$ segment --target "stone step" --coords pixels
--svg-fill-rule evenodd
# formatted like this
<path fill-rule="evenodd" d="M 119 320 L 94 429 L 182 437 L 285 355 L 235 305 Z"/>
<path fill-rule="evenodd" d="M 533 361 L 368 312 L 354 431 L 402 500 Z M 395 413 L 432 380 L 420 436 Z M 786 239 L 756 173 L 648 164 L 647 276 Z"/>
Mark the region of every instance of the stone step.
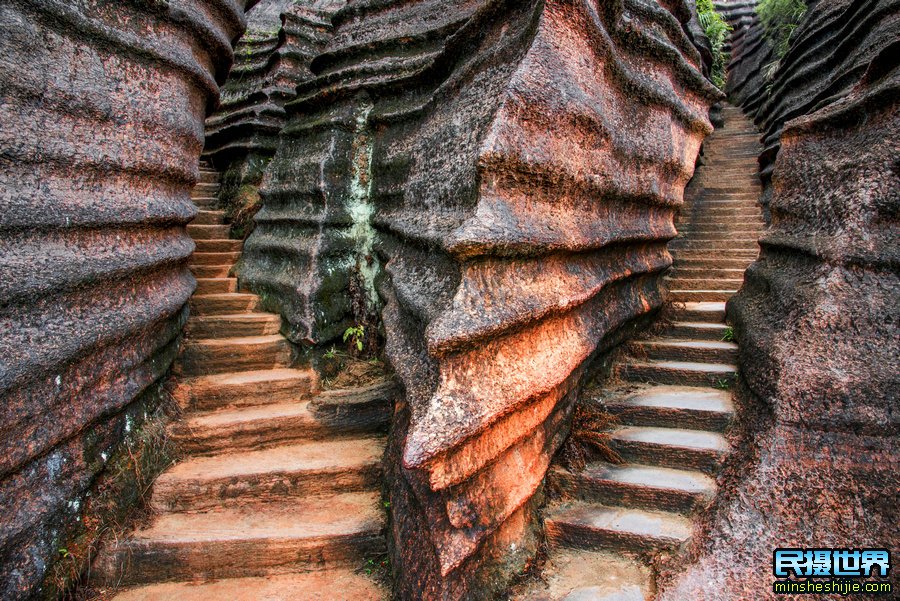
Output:
<path fill-rule="evenodd" d="M 528 578 L 516 585 L 509 592 L 509 601 L 650 601 L 653 597 L 652 576 L 649 567 L 636 558 L 608 551 L 596 551 L 559 547 L 550 549 L 543 564 L 540 577 Z"/>
<path fill-rule="evenodd" d="M 722 268 L 726 268 L 741 269 L 740 265 L 749 264 L 758 258 L 759 254 L 759 246 L 755 249 L 706 249 L 684 248 L 669 248 L 669 252 L 676 258 L 676 262 L 685 261 L 701 261 L 705 262 L 700 266 L 714 266 Z M 709 263 L 711 259 L 719 261 L 719 264 Z M 692 265 L 685 265 L 683 266 L 689 267 Z"/>
<path fill-rule="evenodd" d="M 224 278 L 229 276 L 234 266 L 233 262 L 228 264 L 218 265 L 190 265 L 189 268 L 196 278 Z"/>
<path fill-rule="evenodd" d="M 247 293 L 229 293 L 225 294 L 195 295 L 190 300 L 191 315 L 218 315 L 256 312 L 259 308 L 260 302 L 258 295 Z"/>
<path fill-rule="evenodd" d="M 256 406 L 232 408 L 192 416 L 172 425 L 170 431 L 180 450 L 189 454 L 212 454 L 227 451 L 250 450 L 303 441 L 353 436 L 363 433 L 377 433 L 383 431 L 389 420 L 391 407 L 390 398 L 382 389 L 358 389 L 353 397 L 322 393 L 308 401 L 278 403 Z"/>
<path fill-rule="evenodd" d="M 702 340 L 722 341 L 729 327 L 724 323 L 713 323 L 698 321 L 675 321 L 666 326 L 660 333 L 662 337 Z"/>
<path fill-rule="evenodd" d="M 732 146 L 716 148 L 708 148 L 703 157 L 709 161 L 716 161 L 717 164 L 724 159 L 745 159 L 756 159 L 759 154 L 755 152 L 741 151 L 737 150 L 742 144 L 736 144 Z"/>
<path fill-rule="evenodd" d="M 211 169 L 201 168 L 199 171 L 199 176 L 198 183 L 220 184 L 220 175 L 218 171 Z"/>
<path fill-rule="evenodd" d="M 215 196 L 220 191 L 221 187 L 220 183 L 199 182 L 192 188 L 192 194 L 200 196 Z"/>
<path fill-rule="evenodd" d="M 202 295 L 228 293 L 232 293 L 237 291 L 237 278 L 228 278 L 221 277 L 217 278 L 197 278 L 197 287 L 194 294 Z"/>
<path fill-rule="evenodd" d="M 665 512 L 656 512 L 580 502 L 551 507 L 545 516 L 545 530 L 551 544 L 582 549 L 606 549 L 635 552 L 657 551 L 676 548 L 688 541 L 692 534 L 691 521 L 681 515 Z"/>
<path fill-rule="evenodd" d="M 191 265 L 220 265 L 229 264 L 233 265 L 240 257 L 241 252 L 195 252 L 191 255 L 190 262 Z"/>
<path fill-rule="evenodd" d="M 309 369 L 271 369 L 265 370 L 236 372 L 179 379 L 171 393 L 182 407 L 189 410 L 200 411 L 295 402 L 308 398 L 318 384 L 315 372 Z"/>
<path fill-rule="evenodd" d="M 192 195 L 192 203 L 202 210 L 217 211 L 219 210 L 218 198 L 211 196 L 202 196 Z"/>
<path fill-rule="evenodd" d="M 713 363 L 704 363 L 680 361 L 650 361 L 642 362 L 632 361 L 620 367 L 624 379 L 631 381 L 690 386 L 714 386 L 721 385 L 724 389 L 733 381 L 736 373 L 736 367 L 732 365 Z"/>
<path fill-rule="evenodd" d="M 187 233 L 195 240 L 228 239 L 230 227 L 222 224 L 197 224 L 193 222 L 187 225 Z"/>
<path fill-rule="evenodd" d="M 222 338 L 189 340 L 185 342 L 179 365 L 181 373 L 189 376 L 290 367 L 293 360 L 293 348 L 290 342 L 279 334 L 274 335 L 231 338 Z"/>
<path fill-rule="evenodd" d="M 690 278 L 680 274 L 676 277 L 666 278 L 666 284 L 669 289 L 674 290 L 738 290 L 743 284 L 743 278 L 735 279 L 725 279 L 705 277 L 701 278 Z"/>
<path fill-rule="evenodd" d="M 151 506 L 158 512 L 207 510 L 243 504 L 265 504 L 325 495 L 378 489 L 381 470 L 381 458 L 384 452 L 384 440 L 375 438 L 354 438 L 354 439 L 318 441 L 236 453 L 190 458 L 171 467 L 154 482 Z"/>
<path fill-rule="evenodd" d="M 241 240 L 223 239 L 200 239 L 195 241 L 196 246 L 195 257 L 197 253 L 239 253 L 243 247 L 243 243 Z"/>
<path fill-rule="evenodd" d="M 733 221 L 739 223 L 745 223 L 745 220 L 753 220 L 753 224 L 761 221 L 761 209 L 753 204 L 748 204 L 744 206 L 706 206 L 701 202 L 698 209 L 694 210 L 692 203 L 688 201 L 682 209 L 680 221 L 684 222 L 688 216 L 697 218 L 690 220 L 696 223 L 705 221 L 712 222 L 716 222 L 723 219 L 725 223 Z"/>
<path fill-rule="evenodd" d="M 761 185 L 759 178 L 755 173 L 749 173 L 745 170 L 740 170 L 733 173 L 728 172 L 708 174 L 697 174 L 691 182 L 692 185 L 703 187 L 708 184 L 721 184 L 722 180 L 727 180 L 734 189 L 739 190 Z"/>
<path fill-rule="evenodd" d="M 682 266 L 680 261 L 674 271 L 671 279 L 709 279 L 714 278 L 726 280 L 733 280 L 742 281 L 745 270 L 740 268 L 718 268 L 708 267 L 698 268 L 691 266 Z"/>
<path fill-rule="evenodd" d="M 715 323 L 725 324 L 725 311 L 726 307 L 725 302 L 687 302 L 673 307 L 673 315 L 676 320 L 683 321 Z"/>
<path fill-rule="evenodd" d="M 758 216 L 752 216 L 730 215 L 722 213 L 708 214 L 693 215 L 689 222 L 680 223 L 679 226 L 685 230 L 694 233 L 708 232 L 713 233 L 721 233 L 732 235 L 736 233 L 745 232 L 753 234 L 745 237 L 752 237 L 764 231 L 765 227 L 760 221 Z"/>
<path fill-rule="evenodd" d="M 701 302 L 726 301 L 736 294 L 737 289 L 731 290 L 686 290 L 672 289 L 669 294 L 669 300 L 673 302 Z"/>
<path fill-rule="evenodd" d="M 195 513 L 171 513 L 157 516 L 149 527 L 139 530 L 101 554 L 92 572 L 98 583 L 130 585 L 172 580 L 201 580 L 282 574 L 351 566 L 361 558 L 384 551 L 384 517 L 378 493 L 349 493 L 340 495 L 295 499 L 279 504 L 269 504 L 263 512 L 254 506 L 227 508 Z"/>
<path fill-rule="evenodd" d="M 188 320 L 185 331 L 189 338 L 224 338 L 273 335 L 280 333 L 281 319 L 279 315 L 268 313 L 244 313 L 230 315 L 194 316 Z"/>
<path fill-rule="evenodd" d="M 681 269 L 694 269 L 698 270 L 705 269 L 718 269 L 737 270 L 742 274 L 756 258 L 755 253 L 752 257 L 726 258 L 719 257 L 717 252 L 705 253 L 705 258 L 696 258 L 698 255 L 692 255 L 690 259 L 682 254 L 678 254 L 674 264 L 676 272 Z"/>
<path fill-rule="evenodd" d="M 200 210 L 194 219 L 190 223 L 188 227 L 206 225 L 223 225 L 225 218 L 224 211 L 218 210 Z"/>
<path fill-rule="evenodd" d="M 692 236 L 684 238 L 677 238 L 669 243 L 672 248 L 697 249 L 728 249 L 734 251 L 753 251 L 758 249 L 758 242 L 757 238 L 730 238 L 720 239 Z"/>
<path fill-rule="evenodd" d="M 712 474 L 717 471 L 728 450 L 727 441 L 721 433 L 687 429 L 638 426 L 627 426 L 615 430 L 610 434 L 611 438 L 610 444 L 627 462 L 678 469 L 697 470 Z"/>
<path fill-rule="evenodd" d="M 647 340 L 639 340 L 631 343 L 628 348 L 632 355 L 638 360 L 662 360 L 689 361 L 703 363 L 724 363 L 731 364 L 736 363 L 738 348 L 734 342 L 655 338 Z"/>
<path fill-rule="evenodd" d="M 578 500 L 614 506 L 635 507 L 643 509 L 687 514 L 707 505 L 715 494 L 716 487 L 715 480 L 702 472 L 633 464 L 616 465 L 602 462 L 590 463 L 582 470 L 575 473 L 560 467 L 554 467 L 547 476 L 553 487 Z"/>
<path fill-rule="evenodd" d="M 356 567 L 348 567 L 263 577 L 231 578 L 201 582 L 169 582 L 128 589 L 117 593 L 112 601 L 253 601 L 257 600 L 274 601 L 307 600 L 326 601 L 333 592 L 340 591 L 341 598 L 357 601 L 383 601 L 389 597 L 387 591 L 372 578 L 361 574 Z"/>
<path fill-rule="evenodd" d="M 689 240 L 695 237 L 705 239 L 730 240 L 735 238 L 742 239 L 751 238 L 758 239 L 763 228 L 742 228 L 730 225 L 725 225 L 713 224 L 709 225 L 687 227 L 680 231 L 680 239 L 684 239 Z"/>
<path fill-rule="evenodd" d="M 688 206 L 701 205 L 706 209 L 715 208 L 731 209 L 752 207 L 757 208 L 759 199 L 759 192 L 753 191 L 754 192 L 737 191 L 726 189 L 707 189 L 703 190 L 701 194 L 694 198 Z"/>
<path fill-rule="evenodd" d="M 730 391 L 698 387 L 658 385 L 646 387 L 635 392 L 612 396 L 606 399 L 606 406 L 609 412 L 617 416 L 622 424 L 633 426 L 671 427 L 723 432 L 735 415 Z"/>

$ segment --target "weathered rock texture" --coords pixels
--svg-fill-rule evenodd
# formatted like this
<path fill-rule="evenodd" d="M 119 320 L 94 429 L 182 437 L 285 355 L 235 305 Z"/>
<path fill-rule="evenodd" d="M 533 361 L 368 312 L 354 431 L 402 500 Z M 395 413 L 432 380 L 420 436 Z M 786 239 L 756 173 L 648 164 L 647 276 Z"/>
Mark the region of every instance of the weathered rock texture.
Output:
<path fill-rule="evenodd" d="M 636 1 L 598 6 L 591 2 L 352 2 L 334 18 L 335 36 L 312 67 L 319 78 L 300 89 L 263 187 L 264 206 L 246 246 L 240 277 L 287 317 L 292 339 L 325 342 L 365 316 L 354 305 L 376 306 L 386 298 L 384 317 L 389 357 L 405 383 L 406 399 L 397 412 L 394 433 L 392 511 L 399 598 L 486 598 L 533 550 L 531 510 L 550 458 L 564 435 L 575 387 L 586 359 L 615 340 L 625 325 L 660 306 L 659 275 L 672 263 L 664 243 L 676 234 L 672 222 L 704 135 L 711 130 L 706 111 L 718 93 L 701 75 L 701 58 L 687 31 L 690 13 L 686 5 Z M 385 261 L 389 282 L 379 271 Z"/>
<path fill-rule="evenodd" d="M 663 600 L 770 598 L 772 549 L 780 546 L 821 547 L 887 547 L 896 555 L 900 549 L 896 492 L 900 487 L 898 347 L 897 323 L 900 318 L 900 270 L 897 241 L 900 188 L 897 167 L 900 125 L 897 101 L 900 81 L 897 58 L 898 3 L 871 1 L 821 1 L 811 7 L 778 74 L 769 105 L 767 130 L 780 133 L 780 145 L 771 176 L 771 226 L 761 240 L 762 253 L 746 274 L 744 287 L 728 306 L 741 347 L 739 400 L 750 418 L 747 456 L 732 469 L 731 493 L 722 498 L 695 564 L 662 595 Z"/>
<path fill-rule="evenodd" d="M 396 433 L 402 460 L 394 495 L 395 539 L 419 543 L 397 551 L 402 591 L 422 590 L 427 599 L 485 597 L 529 557 L 533 502 L 551 458 L 566 433 L 575 388 L 587 359 L 617 341 L 624 326 L 661 305 L 658 275 L 672 263 L 663 243 L 675 234 L 672 221 L 704 135 L 711 131 L 706 112 L 717 93 L 701 74 L 701 58 L 686 32 L 690 14 L 685 5 L 670 12 L 654 2 L 596 5 L 586 2 L 547 2 L 519 13 L 476 43 L 464 43 L 449 82 L 436 90 L 414 129 L 387 138 L 386 160 L 405 172 L 406 191 L 387 187 L 377 223 L 391 244 L 385 320 L 389 335 L 388 349 L 407 386 L 407 406 L 400 410 Z M 419 159 L 429 148 L 455 147 L 453 163 Z M 481 98 L 495 98 L 495 107 L 479 116 L 472 107 Z M 506 64 L 497 60 L 498 46 L 512 55 Z M 481 13 L 464 33 L 476 32 Z"/>
<path fill-rule="evenodd" d="M 245 0 L 174 1 L 148 4 L 107 0 L 9 0 L 0 5 L 0 265 L 0 504 L 0 598 L 13 599 L 34 595 L 60 553 L 66 529 L 78 526 L 86 493 L 111 454 L 145 416 L 144 400 L 134 400 L 166 371 L 174 355 L 194 280 L 185 265 L 193 245 L 183 226 L 196 212 L 189 199 L 202 145 L 206 109 L 231 61 L 233 39 L 242 31 Z"/>
<path fill-rule="evenodd" d="M 207 121 L 204 155 L 222 174 L 223 185 L 218 204 L 225 209 L 233 237 L 244 238 L 253 228 L 253 216 L 260 206 L 259 189 L 265 169 L 277 149 L 279 132 L 288 120 L 284 105 L 294 97 L 297 85 L 312 78 L 309 63 L 321 51 L 332 32 L 330 20 L 333 13 L 345 4 L 345 0 L 270 0 L 259 3 L 249 14 L 248 30 L 235 48 L 236 62 L 222 91 L 220 103 L 215 112 Z"/>
<path fill-rule="evenodd" d="M 308 65 L 321 50 L 331 33 L 330 16 L 345 3 L 337 1 L 270 0 L 261 2 L 248 15 L 248 30 L 235 47 L 235 63 L 223 88 L 216 112 L 207 120 L 204 156 L 212 161 L 221 172 L 236 162 L 249 160 L 248 155 L 256 158 L 272 156 L 276 149 L 279 132 L 286 122 L 285 103 L 294 97 L 297 85 L 313 77 Z"/>

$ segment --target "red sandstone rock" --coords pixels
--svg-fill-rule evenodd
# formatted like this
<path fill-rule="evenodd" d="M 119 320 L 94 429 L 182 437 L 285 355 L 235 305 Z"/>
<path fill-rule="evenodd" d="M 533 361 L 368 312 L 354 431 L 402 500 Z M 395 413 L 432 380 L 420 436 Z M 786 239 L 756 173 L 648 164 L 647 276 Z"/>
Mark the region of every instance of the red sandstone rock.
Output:
<path fill-rule="evenodd" d="M 821 2 L 811 8 L 786 59 L 770 104 L 795 110 L 773 119 L 770 130 L 781 134 L 771 182 L 771 227 L 761 239 L 762 253 L 746 274 L 745 285 L 727 307 L 741 345 L 739 401 L 746 420 L 742 434 L 748 450 L 728 471 L 727 491 L 710 517 L 704 542 L 695 551 L 695 563 L 662 591 L 661 600 L 773 599 L 771 560 L 775 547 L 887 547 L 895 556 L 899 550 L 897 493 L 900 486 L 898 350 L 897 322 L 900 318 L 900 282 L 897 259 L 898 174 L 896 168 L 900 122 L 896 100 L 900 86 L 896 49 L 896 3 Z M 845 78 L 837 78 L 824 65 L 846 65 Z M 807 77 L 813 55 L 823 70 Z"/>
<path fill-rule="evenodd" d="M 627 7 L 583 2 L 351 3 L 334 17 L 335 35 L 311 66 L 318 79 L 301 86 L 262 188 L 264 205 L 246 245 L 239 275 L 243 283 L 260 293 L 286 317 L 292 340 L 316 343 L 328 341 L 387 301 L 384 317 L 389 357 L 405 383 L 406 399 L 395 416 L 393 516 L 399 598 L 451 599 L 490 596 L 533 552 L 536 496 L 550 459 L 566 433 L 568 416 L 582 367 L 593 354 L 617 342 L 625 325 L 661 306 L 659 275 L 671 262 L 664 243 L 676 234 L 672 222 L 704 135 L 711 130 L 706 110 L 719 93 L 702 77 L 702 59 L 691 40 L 688 6 L 676 1 L 669 10 L 653 2 L 629 1 Z"/>
<path fill-rule="evenodd" d="M 143 3 L 107 1 L 12 0 L 0 6 L 0 164 L 0 507 L 0 598 L 19 598 L 37 588 L 57 556 L 64 530 L 78 520 L 85 494 L 109 454 L 143 417 L 146 407 L 132 402 L 170 366 L 185 318 L 184 305 L 195 284 L 185 263 L 194 246 L 182 226 L 195 215 L 188 193 L 196 177 L 205 112 L 231 62 L 231 41 L 242 31 L 245 0 Z"/>

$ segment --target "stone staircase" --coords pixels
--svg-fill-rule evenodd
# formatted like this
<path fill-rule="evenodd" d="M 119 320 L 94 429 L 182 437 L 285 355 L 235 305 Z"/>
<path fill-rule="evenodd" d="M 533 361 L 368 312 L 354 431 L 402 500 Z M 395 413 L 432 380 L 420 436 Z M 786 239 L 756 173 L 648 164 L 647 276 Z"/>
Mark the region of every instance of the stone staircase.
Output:
<path fill-rule="evenodd" d="M 172 392 L 185 414 L 169 428 L 181 458 L 155 481 L 150 501 L 152 513 L 149 523 L 104 551 L 95 563 L 93 580 L 124 589 L 114 598 L 121 601 L 280 599 L 384 599 L 388 593 L 360 571 L 368 560 L 384 553 L 384 512 L 380 497 L 381 464 L 393 385 L 388 382 L 362 388 L 320 392 L 314 371 L 296 366 L 291 344 L 279 334 L 280 316 L 260 311 L 257 295 L 240 292 L 232 270 L 241 253 L 242 241 L 229 239 L 223 211 L 215 210 L 219 174 L 201 164 L 201 177 L 192 198 L 201 210 L 187 229 L 197 244 L 190 267 L 197 279 L 182 354 L 175 365 Z"/>
<path fill-rule="evenodd" d="M 705 160 L 689 186 L 678 229 L 681 235 L 669 245 L 676 261 L 669 282 L 670 320 L 651 338 L 634 341 L 617 367 L 619 386 L 583 395 L 582 402 L 598 404 L 617 417 L 619 424 L 610 434 L 610 445 L 625 463 L 594 462 L 575 472 L 555 465 L 548 476 L 550 488 L 565 493 L 545 510 L 545 531 L 552 546 L 541 581 L 513 594 L 512 599 L 551 601 L 559 599 L 637 601 L 654 597 L 651 559 L 660 552 L 674 554 L 692 538 L 695 515 L 709 505 L 716 492 L 716 473 L 729 449 L 724 434 L 734 412 L 729 388 L 736 375 L 737 345 L 731 341 L 725 319 L 725 302 L 742 285 L 743 273 L 758 253 L 757 239 L 764 228 L 757 200 L 759 192 L 756 157 L 760 149 L 756 128 L 736 108 L 724 107 L 725 125 L 708 138 L 703 151 Z"/>

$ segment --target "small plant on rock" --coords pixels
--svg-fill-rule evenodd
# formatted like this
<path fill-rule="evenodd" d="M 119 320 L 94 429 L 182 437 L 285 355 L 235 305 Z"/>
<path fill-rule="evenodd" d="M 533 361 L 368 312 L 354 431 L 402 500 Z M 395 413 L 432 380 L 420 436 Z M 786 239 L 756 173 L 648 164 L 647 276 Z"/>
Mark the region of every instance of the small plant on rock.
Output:
<path fill-rule="evenodd" d="M 714 384 L 714 388 L 722 390 L 729 390 L 731 385 L 730 380 L 722 378 L 724 379 L 718 379 Z"/>
<path fill-rule="evenodd" d="M 355 348 L 357 352 L 362 352 L 364 347 L 365 327 L 362 325 L 347 327 L 343 334 L 343 340 L 345 343 L 350 342 L 351 346 Z"/>
<path fill-rule="evenodd" d="M 577 404 L 574 411 L 572 427 L 569 436 L 564 443 L 560 452 L 560 460 L 569 469 L 573 471 L 581 471 L 588 461 L 600 459 L 607 462 L 619 464 L 623 463 L 623 459 L 610 445 L 611 438 L 610 431 L 612 427 L 618 424 L 618 420 L 611 414 L 596 405 Z"/>
<path fill-rule="evenodd" d="M 735 338 L 733 328 L 729 326 L 726 329 L 721 340 L 725 342 L 734 342 Z"/>

